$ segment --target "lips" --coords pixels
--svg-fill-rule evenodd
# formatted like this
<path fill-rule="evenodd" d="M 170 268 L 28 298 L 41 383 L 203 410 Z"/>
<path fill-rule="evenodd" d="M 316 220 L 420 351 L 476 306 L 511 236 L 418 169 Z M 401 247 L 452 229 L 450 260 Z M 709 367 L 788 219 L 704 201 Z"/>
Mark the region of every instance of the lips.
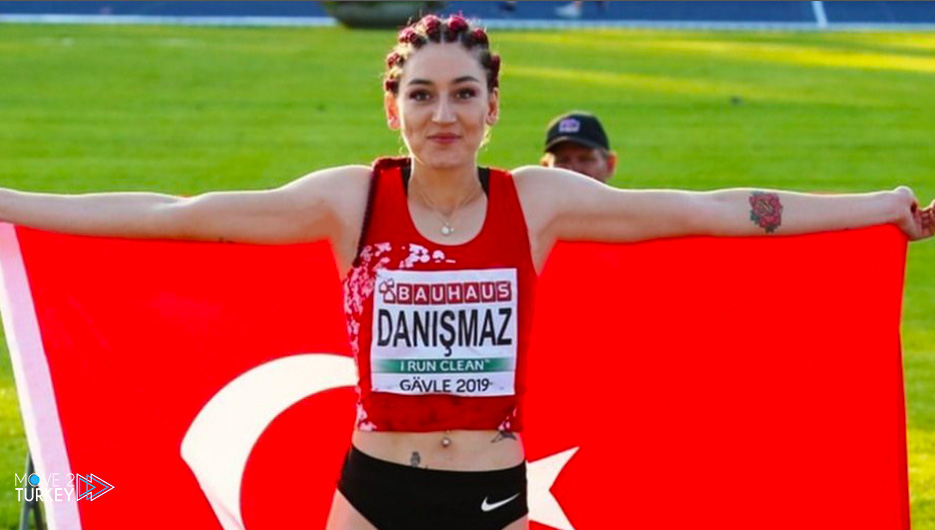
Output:
<path fill-rule="evenodd" d="M 454 134 L 443 133 L 439 134 L 431 135 L 427 138 L 431 141 L 444 144 L 449 144 L 454 142 L 462 138 L 458 135 Z"/>

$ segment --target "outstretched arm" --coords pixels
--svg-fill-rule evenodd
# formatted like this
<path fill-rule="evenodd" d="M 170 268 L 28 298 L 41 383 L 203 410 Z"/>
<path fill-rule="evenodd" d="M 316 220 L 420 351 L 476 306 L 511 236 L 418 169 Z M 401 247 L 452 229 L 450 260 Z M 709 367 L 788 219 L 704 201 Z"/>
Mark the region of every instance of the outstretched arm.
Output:
<path fill-rule="evenodd" d="M 825 231 L 849 229 L 889 223 L 899 225 L 909 238 L 915 240 L 933 236 L 935 225 L 932 206 L 922 210 L 910 188 L 901 187 L 896 190 L 857 194 L 814 194 L 741 188 L 698 193 L 711 215 L 705 233 L 718 236 L 776 235 L 791 235 Z"/>
<path fill-rule="evenodd" d="M 914 196 L 908 188 L 873 193 L 824 195 L 767 190 L 735 189 L 706 192 L 666 190 L 623 190 L 611 188 L 567 171 L 535 167 L 516 170 L 518 186 L 530 197 L 527 202 L 537 205 L 536 209 L 550 212 L 548 218 L 540 224 L 551 239 L 632 242 L 658 238 L 697 235 L 724 236 L 788 235 L 856 228 L 889 223 L 898 224 L 911 239 L 931 237 L 935 228 L 934 203 L 926 209 L 919 208 Z"/>
<path fill-rule="evenodd" d="M 32 193 L 0 189 L 0 220 L 50 231 L 80 235 L 139 238 L 179 239 L 209 241 L 229 241 L 264 244 L 298 243 L 326 238 L 334 240 L 340 227 L 338 216 L 342 193 L 341 187 L 349 173 L 369 173 L 368 168 L 346 167 L 315 172 L 277 189 L 257 191 L 213 192 L 189 198 L 152 193 L 102 193 L 75 195 Z"/>

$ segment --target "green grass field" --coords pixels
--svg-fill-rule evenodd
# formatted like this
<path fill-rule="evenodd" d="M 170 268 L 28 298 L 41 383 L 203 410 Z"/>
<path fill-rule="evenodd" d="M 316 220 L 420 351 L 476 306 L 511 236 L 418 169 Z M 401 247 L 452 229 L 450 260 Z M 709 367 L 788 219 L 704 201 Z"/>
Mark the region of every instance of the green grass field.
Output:
<path fill-rule="evenodd" d="M 613 185 L 639 188 L 668 187 L 699 190 L 750 186 L 808 191 L 870 191 L 908 185 L 926 202 L 935 196 L 935 34 L 901 33 L 711 33 L 631 31 L 583 31 L 575 32 L 494 32 L 493 43 L 503 55 L 502 120 L 480 158 L 483 164 L 511 167 L 538 161 L 545 123 L 552 115 L 576 107 L 600 114 L 622 161 Z M 382 60 L 394 36 L 388 32 L 352 32 L 341 29 L 234 29 L 0 25 L 0 186 L 39 191 L 71 192 L 149 190 L 180 194 L 276 186 L 319 167 L 367 162 L 380 155 L 399 153 L 402 142 L 385 128 L 380 79 Z M 935 249 L 935 241 L 911 247 L 904 311 L 903 337 L 908 408 L 912 514 L 915 530 L 935 530 Z M 26 448 L 6 346 L 0 357 L 0 479 L 21 471 Z M 0 528 L 15 528 L 19 507 L 12 487 L 0 487 Z"/>

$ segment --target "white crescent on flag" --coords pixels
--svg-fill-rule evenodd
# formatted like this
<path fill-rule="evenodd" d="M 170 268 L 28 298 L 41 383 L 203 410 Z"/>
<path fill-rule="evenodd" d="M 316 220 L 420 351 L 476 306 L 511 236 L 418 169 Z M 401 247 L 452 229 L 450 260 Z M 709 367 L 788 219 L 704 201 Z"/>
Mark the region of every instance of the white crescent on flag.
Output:
<path fill-rule="evenodd" d="M 225 530 L 241 530 L 245 528 L 241 508 L 241 487 L 246 464 L 251 451 L 266 428 L 278 415 L 299 401 L 320 392 L 356 384 L 357 372 L 352 358 L 331 354 L 301 354 L 278 359 L 249 370 L 230 382 L 211 398 L 194 419 L 181 443 L 181 456 L 191 469 Z M 578 449 L 574 448 L 530 463 L 528 472 L 530 519 L 563 530 L 575 530 L 549 490 L 564 466 Z"/>

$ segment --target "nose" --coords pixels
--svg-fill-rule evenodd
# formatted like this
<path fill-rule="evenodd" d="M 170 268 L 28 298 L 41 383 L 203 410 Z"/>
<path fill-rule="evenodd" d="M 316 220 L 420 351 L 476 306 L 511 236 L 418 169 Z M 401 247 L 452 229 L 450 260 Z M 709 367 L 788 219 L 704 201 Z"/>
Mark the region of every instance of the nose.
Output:
<path fill-rule="evenodd" d="M 449 123 L 454 122 L 454 114 L 450 103 L 446 97 L 440 97 L 433 116 L 433 121 L 437 123 Z"/>

